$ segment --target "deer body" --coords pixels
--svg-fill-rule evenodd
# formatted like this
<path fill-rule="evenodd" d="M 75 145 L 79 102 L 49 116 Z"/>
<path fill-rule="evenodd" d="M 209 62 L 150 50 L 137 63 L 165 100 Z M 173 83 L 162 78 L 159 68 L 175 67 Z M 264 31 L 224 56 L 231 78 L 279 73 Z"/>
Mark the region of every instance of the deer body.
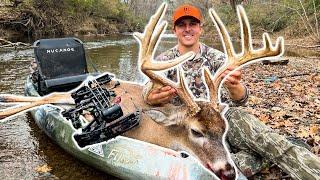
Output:
<path fill-rule="evenodd" d="M 125 136 L 129 137 L 143 141 L 159 145 L 164 147 L 171 148 L 175 147 L 175 142 L 178 142 L 178 139 L 183 139 L 185 136 L 180 133 L 181 127 L 170 127 L 161 125 L 151 119 L 146 113 L 142 113 L 141 121 L 139 126 L 125 133 Z M 142 97 L 141 93 L 143 89 L 143 86 L 137 84 L 122 82 L 119 87 L 115 89 L 116 94 L 122 94 L 121 98 L 121 102 L 120 104 L 125 114 L 135 111 L 135 105 L 144 110 L 152 107 L 145 103 Z M 131 90 L 126 93 L 127 90 Z"/>
<path fill-rule="evenodd" d="M 214 111 L 209 102 L 198 102 L 201 109 L 199 113 L 194 117 L 187 116 L 188 108 L 187 106 L 183 106 L 179 107 L 167 104 L 162 107 L 152 110 L 153 108 L 144 102 L 141 93 L 143 89 L 143 86 L 136 84 L 126 82 L 122 82 L 115 90 L 116 94 L 121 95 L 121 102 L 120 104 L 123 109 L 124 113 L 129 113 L 135 111 L 135 106 L 141 108 L 143 111 L 141 120 L 139 126 L 125 133 L 124 136 L 136 139 L 168 148 L 179 151 L 184 151 L 200 160 L 204 166 L 215 172 L 223 170 L 232 175 L 228 178 L 234 178 L 235 174 L 234 170 L 230 164 L 226 149 L 223 144 L 223 136 L 226 129 L 226 124 L 218 112 Z M 157 118 L 162 119 L 163 114 L 157 114 L 158 110 L 165 113 L 169 118 L 172 123 L 165 124 L 157 123 Z"/>

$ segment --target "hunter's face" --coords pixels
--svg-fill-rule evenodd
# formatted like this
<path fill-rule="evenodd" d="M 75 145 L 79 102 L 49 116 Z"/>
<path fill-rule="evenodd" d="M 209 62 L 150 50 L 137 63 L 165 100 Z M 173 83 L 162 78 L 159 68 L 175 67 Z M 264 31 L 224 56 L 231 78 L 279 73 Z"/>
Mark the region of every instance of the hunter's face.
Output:
<path fill-rule="evenodd" d="M 182 19 L 177 21 L 174 27 L 174 32 L 178 39 L 179 44 L 186 47 L 191 47 L 195 45 L 199 42 L 200 35 L 202 34 L 202 28 L 199 21 L 196 19 L 192 17 L 183 17 Z"/>

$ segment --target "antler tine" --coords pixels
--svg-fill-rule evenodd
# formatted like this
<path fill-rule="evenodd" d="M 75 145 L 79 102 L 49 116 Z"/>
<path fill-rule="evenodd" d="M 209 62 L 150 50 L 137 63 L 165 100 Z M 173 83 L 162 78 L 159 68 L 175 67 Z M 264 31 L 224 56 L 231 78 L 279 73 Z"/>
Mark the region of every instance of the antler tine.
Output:
<path fill-rule="evenodd" d="M 157 11 L 151 18 L 146 26 L 143 34 L 136 32 L 133 35 L 138 41 L 141 47 L 139 52 L 140 56 L 143 55 L 147 54 L 147 52 L 151 51 L 149 50 L 149 46 L 150 40 L 158 23 L 162 17 L 166 8 L 166 4 L 164 2 Z M 144 63 L 143 60 L 145 59 L 141 58 L 139 59 L 143 61 L 139 63 L 143 64 Z"/>
<path fill-rule="evenodd" d="M 211 101 L 218 103 L 218 90 L 219 86 L 223 80 L 221 76 L 229 66 L 235 68 L 245 64 L 251 61 L 263 58 L 281 56 L 284 51 L 284 42 L 282 37 L 277 38 L 276 46 L 272 46 L 272 44 L 269 35 L 266 33 L 263 34 L 264 47 L 256 50 L 252 49 L 252 40 L 251 36 L 250 25 L 244 9 L 240 4 L 237 8 L 237 14 L 239 18 L 241 28 L 242 36 L 242 54 L 236 54 L 235 52 L 228 33 L 224 25 L 219 17 L 212 7 L 209 11 L 210 16 L 218 30 L 221 38 L 223 42 L 224 50 L 226 54 L 226 62 L 223 67 L 221 67 L 212 79 L 213 83 L 209 82 L 209 78 L 210 76 L 206 77 L 206 82 L 208 85 L 209 91 L 214 91 L 210 93 Z M 205 71 L 205 74 L 209 72 Z"/>
<path fill-rule="evenodd" d="M 196 103 L 193 100 L 191 96 L 188 92 L 184 84 L 184 79 L 182 73 L 180 73 L 180 83 L 176 84 L 169 80 L 160 76 L 152 71 L 156 71 L 165 70 L 171 68 L 189 59 L 194 57 L 194 53 L 192 52 L 187 53 L 173 60 L 168 61 L 164 63 L 165 62 L 156 62 L 152 61 L 155 50 L 155 48 L 159 42 L 161 34 L 163 34 L 167 26 L 167 22 L 163 22 L 159 25 L 158 25 L 160 21 L 164 15 L 167 7 L 167 3 L 163 3 L 157 11 L 151 18 L 147 25 L 146 24 L 145 30 L 143 34 L 139 33 L 134 33 L 134 37 L 137 39 L 140 44 L 139 58 L 140 60 L 141 71 L 150 78 L 153 82 L 157 84 L 168 85 L 176 88 L 178 96 L 184 101 L 191 111 L 190 115 L 195 115 L 200 109 Z"/>
<path fill-rule="evenodd" d="M 274 47 L 272 45 L 271 40 L 268 34 L 266 33 L 264 33 L 263 36 L 264 48 L 262 48 L 258 50 L 256 50 L 256 54 L 258 55 L 260 54 L 267 53 L 266 56 L 266 57 L 273 56 L 281 56 L 284 52 L 284 39 L 282 37 L 278 37 L 276 43 Z"/>
<path fill-rule="evenodd" d="M 179 69 L 179 75 L 180 87 L 182 88 L 177 89 L 177 94 L 179 95 L 180 99 L 182 99 L 189 108 L 190 111 L 189 112 L 190 116 L 194 116 L 196 114 L 200 111 L 200 108 L 188 92 L 188 90 L 186 86 L 185 85 L 185 79 L 183 73 L 183 71 Z"/>
<path fill-rule="evenodd" d="M 237 12 L 239 19 L 241 27 L 242 35 L 242 45 L 243 51 L 242 56 L 237 58 L 238 59 L 235 63 L 235 66 L 239 66 L 253 60 L 258 59 L 265 57 L 272 57 L 277 56 L 282 54 L 283 52 L 284 47 L 283 38 L 278 38 L 275 48 L 272 47 L 272 44 L 269 35 L 266 33 L 263 34 L 263 38 L 264 46 L 263 48 L 257 50 L 253 50 L 252 45 L 252 41 L 250 27 L 249 22 L 244 9 L 241 5 L 237 6 Z"/>
<path fill-rule="evenodd" d="M 151 55 L 153 52 L 153 47 L 149 45 L 155 44 L 158 40 L 161 33 L 163 32 L 165 27 L 166 27 L 167 22 L 163 22 L 160 26 L 160 28 L 158 31 L 158 33 L 156 32 L 158 38 L 152 38 L 152 36 L 158 24 L 164 15 L 166 10 L 167 6 L 166 4 L 162 4 L 155 14 L 155 15 L 152 16 L 147 26 L 146 27 L 144 35 L 145 33 L 145 47 L 147 51 L 147 53 Z"/>
<path fill-rule="evenodd" d="M 272 46 L 271 42 L 270 37 L 267 33 L 263 33 L 263 38 L 264 46 L 266 50 L 270 50 L 271 45 Z"/>
<path fill-rule="evenodd" d="M 230 38 L 228 31 L 227 31 L 225 26 L 218 15 L 217 14 L 213 8 L 210 8 L 209 10 L 209 14 L 215 25 L 219 33 L 221 38 L 222 38 L 224 50 L 227 56 L 230 57 L 230 58 L 235 56 L 235 52 L 232 44 Z"/>
<path fill-rule="evenodd" d="M 148 49 L 148 53 L 150 53 L 153 57 L 154 52 L 155 52 L 154 50 L 157 45 L 160 41 L 160 37 L 164 32 L 167 27 L 168 23 L 166 22 L 162 22 L 159 27 L 155 33 L 156 34 L 152 36 L 150 45 Z"/>
<path fill-rule="evenodd" d="M 243 52 L 244 56 L 248 54 L 251 50 L 252 51 L 252 42 L 250 27 L 248 19 L 246 15 L 243 7 L 242 6 L 238 6 L 238 10 L 237 12 L 240 22 L 241 31 L 242 41 Z"/>
<path fill-rule="evenodd" d="M 218 112 L 219 112 L 218 99 L 218 86 L 215 86 L 214 82 L 209 69 L 206 67 L 204 67 L 203 70 L 203 72 L 206 84 L 209 90 L 208 93 L 209 91 L 210 103 L 211 101 L 214 106 L 214 109 Z"/>

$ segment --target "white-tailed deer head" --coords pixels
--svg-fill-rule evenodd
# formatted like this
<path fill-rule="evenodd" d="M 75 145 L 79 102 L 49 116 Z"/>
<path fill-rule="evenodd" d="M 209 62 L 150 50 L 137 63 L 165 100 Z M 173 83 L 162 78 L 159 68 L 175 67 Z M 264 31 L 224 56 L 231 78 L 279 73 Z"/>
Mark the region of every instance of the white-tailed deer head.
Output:
<path fill-rule="evenodd" d="M 179 150 L 184 150 L 194 155 L 209 169 L 222 179 L 235 179 L 235 170 L 231 165 L 229 156 L 224 144 L 224 141 L 227 128 L 227 124 L 220 114 L 221 110 L 218 95 L 219 87 L 223 79 L 221 75 L 229 66 L 238 67 L 254 60 L 269 57 L 273 57 L 281 55 L 284 49 L 283 40 L 279 38 L 275 47 L 272 46 L 268 35 L 264 34 L 263 38 L 265 46 L 257 50 L 253 50 L 251 43 L 251 38 L 249 24 L 244 9 L 239 5 L 237 9 L 242 31 L 242 40 L 243 52 L 239 54 L 235 53 L 227 31 L 225 27 L 216 13 L 213 9 L 209 10 L 210 15 L 218 30 L 222 39 L 226 56 L 226 64 L 218 70 L 213 78 L 210 73 L 206 68 L 203 72 L 211 101 L 195 101 L 189 93 L 184 82 L 184 77 L 180 71 L 179 82 L 176 84 L 169 80 L 153 72 L 170 68 L 179 64 L 193 57 L 195 53 L 189 52 L 178 58 L 165 63 L 153 61 L 154 50 L 158 43 L 161 35 L 166 28 L 167 22 L 159 23 L 166 10 L 167 5 L 163 3 L 156 13 L 151 18 L 145 29 L 144 33 L 135 33 L 134 35 L 140 44 L 139 58 L 142 72 L 150 78 L 153 83 L 164 85 L 169 85 L 176 88 L 178 96 L 186 104 L 179 107 L 168 104 L 163 107 L 155 108 L 145 111 L 154 121 L 167 127 L 174 138 L 176 138 L 175 142 L 165 143 L 161 144 Z"/>

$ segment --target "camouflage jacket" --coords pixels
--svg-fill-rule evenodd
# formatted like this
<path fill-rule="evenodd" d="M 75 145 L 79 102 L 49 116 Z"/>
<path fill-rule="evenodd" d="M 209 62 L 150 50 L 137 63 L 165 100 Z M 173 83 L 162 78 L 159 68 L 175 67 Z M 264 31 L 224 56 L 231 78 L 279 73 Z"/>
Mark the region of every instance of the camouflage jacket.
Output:
<path fill-rule="evenodd" d="M 204 83 L 202 72 L 202 68 L 203 66 L 207 67 L 210 71 L 213 76 L 219 68 L 224 64 L 225 60 L 225 55 L 221 51 L 211 48 L 206 45 L 201 43 L 200 46 L 200 52 L 196 54 L 196 56 L 192 59 L 187 61 L 181 65 L 185 78 L 186 83 L 193 95 L 197 99 L 207 99 L 207 92 L 206 87 Z M 155 60 L 158 61 L 166 61 L 174 59 L 180 56 L 180 52 L 178 51 L 177 46 L 173 47 L 173 48 L 166 51 L 158 56 Z M 227 94 L 227 89 L 223 88 L 221 100 L 227 103 L 232 106 L 236 106 L 243 105 L 247 101 L 248 95 L 248 90 L 246 90 L 246 94 L 244 98 L 239 101 L 234 101 L 229 98 Z M 169 79 L 177 83 L 177 67 L 164 72 L 164 75 Z M 149 92 L 152 88 L 152 83 L 148 82 L 144 90 L 144 97 L 145 99 Z M 182 103 L 177 96 L 171 103 L 178 105 Z"/>

